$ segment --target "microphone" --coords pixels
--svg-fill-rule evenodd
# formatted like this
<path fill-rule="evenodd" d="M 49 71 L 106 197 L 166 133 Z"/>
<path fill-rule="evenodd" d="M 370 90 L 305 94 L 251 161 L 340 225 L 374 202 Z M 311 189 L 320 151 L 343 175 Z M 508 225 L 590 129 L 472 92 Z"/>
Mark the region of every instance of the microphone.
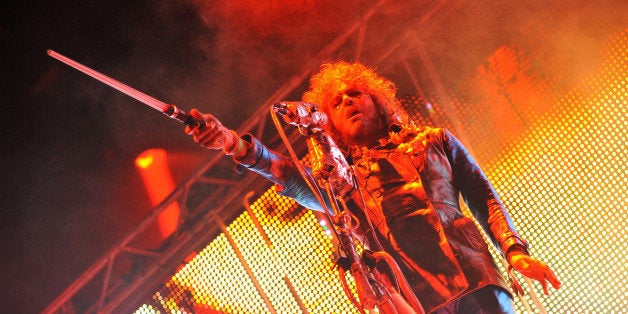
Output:
<path fill-rule="evenodd" d="M 283 119 L 286 123 L 305 128 L 319 129 L 328 123 L 328 116 L 318 109 L 318 105 L 304 102 L 285 101 L 273 104 L 273 110 L 283 117 Z"/>

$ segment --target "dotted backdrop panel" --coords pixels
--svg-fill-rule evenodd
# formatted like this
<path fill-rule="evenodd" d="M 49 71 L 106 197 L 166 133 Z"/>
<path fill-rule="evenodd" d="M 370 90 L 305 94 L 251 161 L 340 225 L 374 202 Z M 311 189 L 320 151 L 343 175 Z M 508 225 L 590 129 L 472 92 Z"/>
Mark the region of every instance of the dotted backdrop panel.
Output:
<path fill-rule="evenodd" d="M 620 312 L 628 308 L 627 244 L 628 216 L 626 209 L 628 194 L 627 121 L 628 111 L 627 56 L 628 36 L 625 30 L 611 36 L 600 50 L 600 69 L 575 80 L 567 88 L 534 72 L 530 65 L 535 56 L 515 47 L 501 46 L 477 71 L 477 76 L 469 82 L 471 90 L 449 95 L 448 106 L 439 105 L 439 99 L 404 98 L 404 104 L 417 123 L 448 127 L 462 140 L 486 172 L 508 209 L 521 235 L 529 242 L 532 256 L 548 262 L 564 285 L 557 291 L 551 289 L 549 297 L 544 295 L 539 285 L 518 276 L 528 293 L 514 301 L 518 313 L 603 313 Z M 299 207 L 292 200 L 279 196 L 272 187 L 226 228 L 226 232 L 214 239 L 208 239 L 209 245 L 171 277 L 136 313 L 357 313 L 344 293 L 334 265 L 334 247 L 327 228 L 314 213 Z M 503 262 L 493 249 L 494 256 L 504 271 Z"/>
<path fill-rule="evenodd" d="M 225 232 L 215 239 L 172 277 L 137 313 L 285 313 L 301 313 L 303 308 L 310 313 L 353 313 L 350 301 L 346 298 L 334 264 L 334 248 L 327 224 L 313 213 L 299 206 L 292 200 L 278 195 L 274 187 L 267 191 L 251 205 L 250 211 L 244 212 L 227 227 Z M 354 291 L 354 283 L 348 278 L 349 287 Z"/>

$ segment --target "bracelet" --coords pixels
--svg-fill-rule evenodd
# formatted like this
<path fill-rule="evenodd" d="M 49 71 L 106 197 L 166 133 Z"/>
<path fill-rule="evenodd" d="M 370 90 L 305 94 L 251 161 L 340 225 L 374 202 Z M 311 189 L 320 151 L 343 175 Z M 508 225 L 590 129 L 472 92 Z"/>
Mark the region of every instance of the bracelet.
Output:
<path fill-rule="evenodd" d="M 231 155 L 237 151 L 240 145 L 240 139 L 236 132 L 232 130 L 227 130 L 232 134 L 234 141 L 234 142 L 232 146 L 228 148 L 223 147 L 223 150 L 226 155 Z"/>
<path fill-rule="evenodd" d="M 511 246 L 506 253 L 506 259 L 510 264 L 510 255 L 515 252 L 519 252 L 529 256 L 529 253 L 525 247 L 521 245 L 518 244 L 514 244 L 516 245 Z"/>

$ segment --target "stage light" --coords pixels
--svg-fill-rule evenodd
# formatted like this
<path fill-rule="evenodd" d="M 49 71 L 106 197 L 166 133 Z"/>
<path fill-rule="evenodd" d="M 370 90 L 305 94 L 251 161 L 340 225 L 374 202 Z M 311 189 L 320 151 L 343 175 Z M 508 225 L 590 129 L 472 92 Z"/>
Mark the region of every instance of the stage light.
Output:
<path fill-rule="evenodd" d="M 161 202 L 173 191 L 175 187 L 168 163 L 167 152 L 163 149 L 147 149 L 135 158 L 135 164 L 142 177 L 152 205 L 155 206 Z M 176 230 L 180 213 L 180 209 L 177 202 L 174 202 L 164 210 L 157 218 L 160 237 L 159 241 L 162 241 L 171 235 Z"/>

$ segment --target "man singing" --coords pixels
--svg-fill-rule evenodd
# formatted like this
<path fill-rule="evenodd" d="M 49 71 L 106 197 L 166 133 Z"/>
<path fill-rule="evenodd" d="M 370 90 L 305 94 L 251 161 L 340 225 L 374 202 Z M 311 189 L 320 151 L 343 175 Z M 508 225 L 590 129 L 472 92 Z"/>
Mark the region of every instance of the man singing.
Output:
<path fill-rule="evenodd" d="M 352 200 L 363 218 L 371 220 L 372 233 L 381 247 L 395 259 L 425 311 L 435 313 L 514 313 L 511 293 L 491 256 L 480 232 L 471 219 L 464 216 L 459 206 L 459 196 L 463 197 L 471 212 L 511 267 L 527 277 L 540 282 L 546 295 L 548 282 L 557 290 L 561 284 L 548 265 L 529 256 L 527 242 L 517 233 L 509 215 L 486 176 L 464 147 L 449 131 L 440 128 L 418 127 L 411 121 L 396 98 L 396 87 L 392 82 L 376 74 L 372 69 L 361 64 L 341 61 L 322 65 L 320 71 L 311 77 L 309 89 L 303 96 L 303 101 L 316 104 L 329 118 L 326 129 L 351 162 L 359 187 L 352 192 Z M 262 175 L 276 184 L 280 194 L 293 198 L 299 203 L 313 210 L 323 210 L 301 177 L 293 161 L 268 149 L 260 141 L 248 134 L 241 136 L 223 126 L 215 117 L 192 110 L 191 115 L 207 123 L 203 129 L 186 127 L 186 131 L 201 145 L 213 149 L 221 149 L 242 166 Z"/>

